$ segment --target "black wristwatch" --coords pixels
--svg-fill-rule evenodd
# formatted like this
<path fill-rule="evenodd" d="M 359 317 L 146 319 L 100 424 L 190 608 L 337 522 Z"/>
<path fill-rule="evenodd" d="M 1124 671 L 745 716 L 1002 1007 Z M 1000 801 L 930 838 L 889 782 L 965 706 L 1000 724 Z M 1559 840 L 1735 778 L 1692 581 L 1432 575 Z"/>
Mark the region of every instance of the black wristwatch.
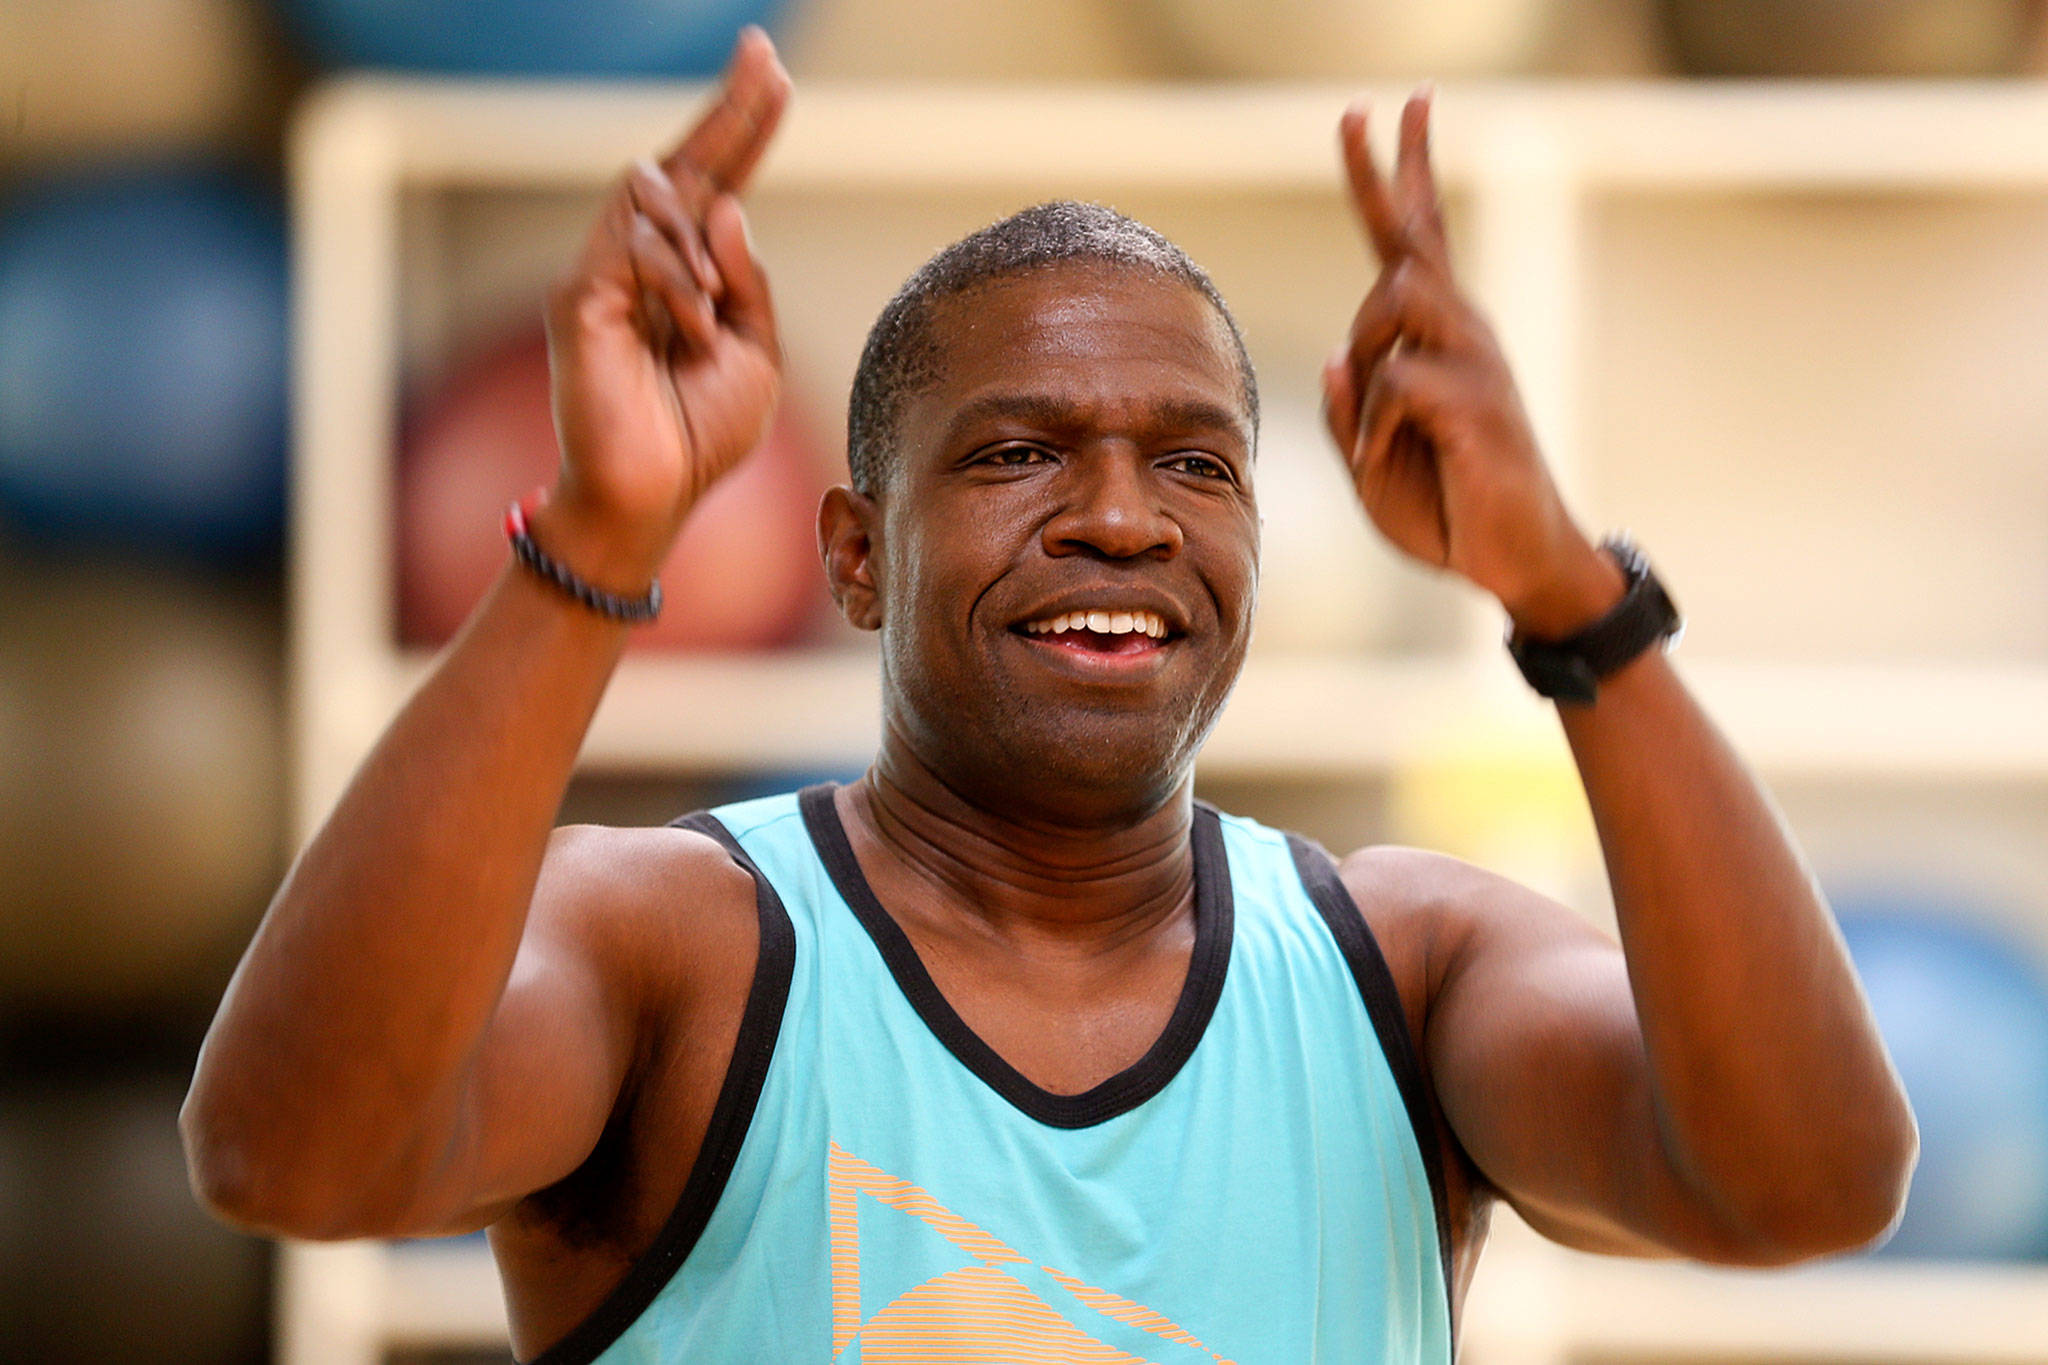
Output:
<path fill-rule="evenodd" d="M 1677 608 L 1638 549 L 1625 536 L 1604 538 L 1599 548 L 1610 555 L 1626 575 L 1628 586 L 1621 600 L 1599 620 L 1559 642 L 1533 639 L 1510 627 L 1506 646 L 1528 682 L 1540 694 L 1564 704 L 1589 705 L 1596 699 L 1598 680 L 1616 671 L 1661 640 L 1667 650 L 1675 645 L 1684 628 Z"/>

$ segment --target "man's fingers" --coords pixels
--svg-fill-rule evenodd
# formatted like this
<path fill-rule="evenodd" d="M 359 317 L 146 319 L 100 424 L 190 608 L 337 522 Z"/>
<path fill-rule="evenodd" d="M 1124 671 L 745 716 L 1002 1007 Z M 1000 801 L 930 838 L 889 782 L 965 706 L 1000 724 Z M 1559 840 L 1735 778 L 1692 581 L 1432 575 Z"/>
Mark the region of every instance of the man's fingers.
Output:
<path fill-rule="evenodd" d="M 1414 271 L 1405 259 L 1382 271 L 1355 313 L 1349 338 L 1350 354 L 1355 376 L 1369 376 L 1401 338 L 1408 325 L 1405 315 L 1409 308 L 1410 281 Z"/>
<path fill-rule="evenodd" d="M 1404 426 L 1414 429 L 1414 439 L 1426 441 L 1431 427 L 1445 410 L 1456 405 L 1463 378 L 1454 363 L 1435 357 L 1406 353 L 1388 358 L 1373 371 L 1361 408 L 1362 435 L 1350 454 L 1354 473 L 1363 478 L 1390 455 Z"/>
<path fill-rule="evenodd" d="M 634 163 L 627 175 L 627 190 L 636 211 L 653 221 L 675 247 L 692 273 L 698 287 L 715 300 L 723 293 L 723 285 L 696 218 L 687 210 L 674 184 L 665 173 L 649 159 L 642 158 Z"/>
<path fill-rule="evenodd" d="M 1442 273 L 1425 268 L 1411 255 L 1382 272 L 1355 314 L 1347 348 L 1355 385 L 1361 385 L 1400 344 L 1424 352 L 1467 357 L 1490 337 Z"/>
<path fill-rule="evenodd" d="M 764 30 L 750 25 L 738 38 L 718 99 L 662 164 L 679 182 L 700 176 L 715 191 L 737 193 L 743 190 L 770 141 L 788 100 L 791 82 Z"/>
<path fill-rule="evenodd" d="M 1439 194 L 1431 158 L 1429 129 L 1433 95 L 1426 87 L 1407 100 L 1402 112 L 1396 164 L 1391 182 L 1382 174 L 1370 145 L 1366 104 L 1362 99 L 1351 104 L 1340 122 L 1340 141 L 1353 200 L 1380 262 L 1387 266 L 1411 254 L 1448 269 L 1448 255 Z"/>
<path fill-rule="evenodd" d="M 1412 95 L 1403 107 L 1394 195 L 1399 204 L 1401 234 L 1409 248 L 1440 264 L 1446 262 L 1445 237 L 1440 200 L 1431 158 L 1430 125 L 1434 92 L 1426 86 Z"/>
<path fill-rule="evenodd" d="M 1398 381 L 1393 375 L 1396 363 L 1390 359 L 1374 369 L 1366 386 L 1360 409 L 1359 435 L 1346 453 L 1355 477 L 1363 479 L 1387 458 L 1395 433 L 1407 418 Z"/>
<path fill-rule="evenodd" d="M 715 337 L 717 321 L 710 301 L 700 289 L 673 243 L 649 217 L 636 212 L 633 217 L 628 252 L 644 303 L 650 295 L 661 311 L 647 319 L 652 324 L 659 324 L 665 315 L 667 325 L 692 350 L 708 349 Z"/>
<path fill-rule="evenodd" d="M 1381 263 L 1389 265 L 1407 252 L 1401 219 L 1370 147 L 1366 102 L 1362 99 L 1352 102 L 1340 120 L 1340 145 L 1354 204 Z"/>
<path fill-rule="evenodd" d="M 734 332 L 751 340 L 779 363 L 781 352 L 767 277 L 750 248 L 743 212 L 737 198 L 723 194 L 711 203 L 705 222 L 706 239 L 726 286 L 721 308 L 722 319 Z"/>
<path fill-rule="evenodd" d="M 1360 396 L 1355 370 L 1347 346 L 1341 348 L 1326 361 L 1323 372 L 1324 414 L 1326 425 L 1338 450 L 1348 458 L 1357 441 L 1359 430 Z"/>

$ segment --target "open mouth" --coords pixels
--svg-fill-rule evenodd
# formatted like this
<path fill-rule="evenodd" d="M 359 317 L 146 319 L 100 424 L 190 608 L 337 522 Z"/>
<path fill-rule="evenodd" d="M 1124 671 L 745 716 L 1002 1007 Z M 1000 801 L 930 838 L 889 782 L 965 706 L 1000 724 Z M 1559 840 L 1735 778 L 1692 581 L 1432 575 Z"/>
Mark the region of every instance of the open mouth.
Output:
<path fill-rule="evenodd" d="M 1174 636 L 1162 617 L 1146 609 L 1073 611 L 1021 623 L 1011 628 L 1014 632 L 1045 645 L 1093 656 L 1137 656 L 1157 652 Z"/>

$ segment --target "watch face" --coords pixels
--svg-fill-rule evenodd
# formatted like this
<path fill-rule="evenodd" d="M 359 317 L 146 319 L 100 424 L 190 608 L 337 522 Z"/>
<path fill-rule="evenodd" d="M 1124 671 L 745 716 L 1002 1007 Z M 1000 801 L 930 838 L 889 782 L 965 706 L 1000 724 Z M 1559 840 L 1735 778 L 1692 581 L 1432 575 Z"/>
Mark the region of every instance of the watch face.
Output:
<path fill-rule="evenodd" d="M 1583 657 L 1572 655 L 1562 659 L 1553 680 L 1555 689 L 1548 694 L 1560 701 L 1584 705 L 1592 703 L 1597 696 L 1598 680 L 1593 668 Z"/>
<path fill-rule="evenodd" d="M 1587 704 L 1597 696 L 1597 678 L 1589 662 L 1574 652 L 1551 645 L 1524 641 L 1510 645 L 1511 653 L 1531 687 L 1543 696 L 1560 701 Z"/>

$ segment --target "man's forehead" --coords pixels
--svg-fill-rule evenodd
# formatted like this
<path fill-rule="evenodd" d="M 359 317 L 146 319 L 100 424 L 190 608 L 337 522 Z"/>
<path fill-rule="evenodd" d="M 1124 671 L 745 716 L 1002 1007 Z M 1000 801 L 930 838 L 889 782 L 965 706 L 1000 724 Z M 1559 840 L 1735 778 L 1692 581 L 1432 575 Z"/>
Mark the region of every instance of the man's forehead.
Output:
<path fill-rule="evenodd" d="M 1167 423 L 1241 426 L 1249 423 L 1243 377 L 1233 334 L 1216 308 L 1191 285 L 1156 272 L 1078 263 L 984 285 L 943 301 L 932 318 L 933 378 L 911 404 L 950 428 L 964 415 L 1055 418 L 1054 408 L 1132 406 Z"/>
<path fill-rule="evenodd" d="M 1016 386 L 1001 385 L 978 392 L 941 413 L 943 443 L 985 427 L 1012 424 L 1051 434 L 1079 433 L 1105 428 L 1160 434 L 1196 435 L 1228 432 L 1249 443 L 1248 421 L 1240 406 L 1199 390 L 1135 391 L 1107 387 L 1082 391 L 1050 390 L 1034 386 L 1029 375 L 1018 375 Z"/>
<path fill-rule="evenodd" d="M 983 282 L 935 302 L 931 331 L 939 345 L 947 351 L 979 345 L 1023 344 L 1043 334 L 1058 334 L 1077 328 L 1177 337 L 1217 352 L 1218 360 L 1228 360 L 1229 329 L 1213 305 L 1191 284 L 1156 271 L 1112 263 L 1077 261 Z"/>

